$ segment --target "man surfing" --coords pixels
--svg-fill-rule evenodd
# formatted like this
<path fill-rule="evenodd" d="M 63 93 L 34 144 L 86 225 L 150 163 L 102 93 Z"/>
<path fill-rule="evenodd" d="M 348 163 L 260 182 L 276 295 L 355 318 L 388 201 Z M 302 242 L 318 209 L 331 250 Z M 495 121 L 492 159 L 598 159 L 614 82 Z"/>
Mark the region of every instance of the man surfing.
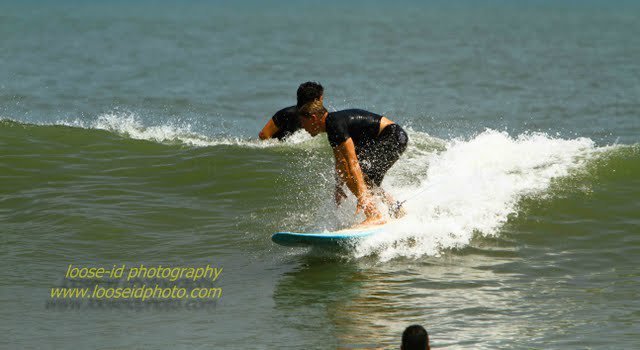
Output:
<path fill-rule="evenodd" d="M 259 133 L 259 139 L 264 140 L 274 138 L 282 140 L 292 134 L 297 130 L 302 128 L 300 122 L 297 112 L 298 108 L 307 103 L 317 100 L 322 102 L 323 98 L 323 87 L 319 83 L 313 82 L 305 82 L 298 87 L 297 94 L 297 105 L 288 107 L 280 110 L 276 112 Z"/>
<path fill-rule="evenodd" d="M 366 219 L 359 225 L 364 226 L 382 224 L 386 222 L 373 200 L 373 196 L 379 196 L 389 208 L 397 209 L 392 214 L 397 217 L 402 215 L 397 204 L 390 195 L 383 190 L 380 186 L 386 173 L 406 149 L 408 141 L 408 136 L 402 128 L 386 117 L 360 109 L 351 109 L 333 112 L 329 113 L 324 107 L 321 99 L 317 99 L 301 106 L 298 110 L 302 127 L 313 136 L 326 131 L 335 159 L 336 182 L 335 193 L 335 200 L 339 205 L 346 196 L 342 185 L 346 185 L 357 198 L 357 212 L 363 209 Z"/>

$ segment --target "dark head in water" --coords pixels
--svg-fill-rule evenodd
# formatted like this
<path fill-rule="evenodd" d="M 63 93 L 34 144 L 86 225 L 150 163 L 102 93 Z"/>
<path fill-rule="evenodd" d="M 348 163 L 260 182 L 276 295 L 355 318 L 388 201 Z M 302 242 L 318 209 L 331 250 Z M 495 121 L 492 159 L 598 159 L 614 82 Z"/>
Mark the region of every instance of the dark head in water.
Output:
<path fill-rule="evenodd" d="M 401 350 L 430 350 L 429 339 L 427 331 L 420 325 L 413 325 L 406 328 L 402 336 L 402 341 Z"/>
<path fill-rule="evenodd" d="M 322 85 L 316 82 L 309 81 L 300 85 L 297 90 L 297 108 L 299 108 L 305 104 L 311 102 L 315 100 L 322 100 L 323 96 L 323 92 L 324 90 Z"/>

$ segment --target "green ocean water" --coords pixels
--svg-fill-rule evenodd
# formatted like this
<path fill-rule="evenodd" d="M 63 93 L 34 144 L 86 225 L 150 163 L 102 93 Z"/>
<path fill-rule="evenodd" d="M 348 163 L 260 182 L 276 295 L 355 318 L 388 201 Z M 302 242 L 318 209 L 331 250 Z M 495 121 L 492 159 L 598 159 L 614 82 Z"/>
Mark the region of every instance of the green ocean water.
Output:
<path fill-rule="evenodd" d="M 1 348 L 71 349 L 398 348 L 402 329 L 415 322 L 428 328 L 433 348 L 472 349 L 634 349 L 640 341 L 640 237 L 640 74 L 639 9 L 633 2 L 454 2 L 349 3 L 273 2 L 208 3 L 204 2 L 33 2 L 0 4 L 0 179 L 0 312 Z M 325 87 L 325 103 L 330 109 L 363 108 L 389 116 L 409 130 L 410 146 L 382 183 L 398 199 L 407 199 L 407 217 L 391 226 L 387 233 L 344 250 L 284 248 L 270 242 L 271 233 L 281 230 L 333 229 L 357 222 L 353 197 L 338 209 L 333 203 L 332 154 L 325 138 L 298 133 L 285 142 L 258 142 L 257 133 L 276 110 L 293 104 L 298 83 L 319 80 Z M 136 265 L 199 266 L 210 264 L 225 267 L 217 286 L 223 287 L 223 298 L 207 303 L 53 302 L 50 288 L 70 285 L 64 274 L 69 264 L 88 266 Z"/>

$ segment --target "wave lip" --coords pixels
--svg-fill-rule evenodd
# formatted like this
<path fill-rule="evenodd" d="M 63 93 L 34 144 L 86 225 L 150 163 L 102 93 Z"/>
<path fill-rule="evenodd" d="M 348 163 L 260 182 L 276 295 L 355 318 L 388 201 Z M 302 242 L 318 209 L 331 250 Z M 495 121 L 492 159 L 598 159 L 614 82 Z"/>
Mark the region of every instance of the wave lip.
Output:
<path fill-rule="evenodd" d="M 67 121 L 61 120 L 55 124 L 89 129 L 105 130 L 134 139 L 151 141 L 161 143 L 180 143 L 192 146 L 201 147 L 221 145 L 236 145 L 259 146 L 250 142 L 235 138 L 211 138 L 197 132 L 193 131 L 193 126 L 189 123 L 178 124 L 169 122 L 164 124 L 149 126 L 145 126 L 143 122 L 135 114 L 109 113 L 99 116 L 95 121 L 87 122 L 80 120 Z"/>
<path fill-rule="evenodd" d="M 0 116 L 0 122 L 12 123 L 17 125 L 41 127 L 63 126 L 88 130 L 103 130 L 127 138 L 172 145 L 184 145 L 196 147 L 225 146 L 237 146 L 243 148 L 293 148 L 312 149 L 323 147 L 326 139 L 322 137 L 313 137 L 304 131 L 300 130 L 281 141 L 273 139 L 267 140 L 258 140 L 257 135 L 258 131 L 255 132 L 255 137 L 236 137 L 213 133 L 207 133 L 208 126 L 195 125 L 190 122 L 176 121 L 168 121 L 154 125 L 148 125 L 135 113 L 116 111 L 99 115 L 95 120 L 71 119 L 60 119 L 54 122 L 27 123 L 8 117 Z"/>
<path fill-rule="evenodd" d="M 405 205 L 409 214 L 404 218 L 390 224 L 387 233 L 367 240 L 357 246 L 354 253 L 358 257 L 377 253 L 383 261 L 402 256 L 415 258 L 424 255 L 439 255 L 442 250 L 467 246 L 476 232 L 485 236 L 496 235 L 510 215 L 518 215 L 518 201 L 526 196 L 543 195 L 554 179 L 569 175 L 572 171 L 583 166 L 597 149 L 593 141 L 587 138 L 565 139 L 554 138 L 544 133 L 523 134 L 514 138 L 503 132 L 488 129 L 470 140 L 455 139 L 446 142 L 446 149 L 439 153 L 433 153 L 413 158 L 402 167 L 423 168 L 427 178 L 418 186 L 404 186 L 394 193 L 398 199 L 410 198 Z"/>

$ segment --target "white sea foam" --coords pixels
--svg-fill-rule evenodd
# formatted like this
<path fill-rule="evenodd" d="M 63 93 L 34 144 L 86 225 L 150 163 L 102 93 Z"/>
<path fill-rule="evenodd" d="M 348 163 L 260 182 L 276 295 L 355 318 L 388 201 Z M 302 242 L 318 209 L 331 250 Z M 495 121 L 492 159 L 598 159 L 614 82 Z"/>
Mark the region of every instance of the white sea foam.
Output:
<path fill-rule="evenodd" d="M 414 132 L 410 134 L 414 144 L 390 172 L 383 184 L 397 199 L 411 198 L 404 204 L 408 214 L 401 220 L 391 223 L 387 233 L 369 239 L 358 245 L 353 253 L 357 257 L 376 254 L 384 261 L 398 257 L 408 257 L 413 258 L 425 255 L 439 255 L 443 249 L 462 247 L 468 245 L 474 234 L 489 235 L 497 234 L 510 215 L 518 213 L 518 202 L 524 196 L 544 193 L 550 186 L 552 179 L 568 175 L 572 170 L 581 166 L 595 149 L 593 141 L 584 137 L 570 140 L 554 138 L 542 133 L 526 134 L 514 138 L 503 132 L 487 130 L 469 140 L 456 139 L 444 142 L 444 150 L 440 152 L 426 152 L 415 148 L 426 135 Z M 406 180 L 410 177 L 418 177 L 418 184 Z"/>
<path fill-rule="evenodd" d="M 60 120 L 54 124 L 91 129 L 105 130 L 134 139 L 145 140 L 162 143 L 180 143 L 192 146 L 201 147 L 223 145 L 234 145 L 255 148 L 281 147 L 283 143 L 276 140 L 269 140 L 263 141 L 256 139 L 244 139 L 235 137 L 219 136 L 211 137 L 195 130 L 195 126 L 188 122 L 167 122 L 156 125 L 145 125 L 139 117 L 132 113 L 114 112 L 101 115 L 95 120 L 89 122 L 77 119 L 72 121 Z M 306 143 L 313 138 L 304 131 L 299 131 L 285 140 L 284 145 L 297 145 Z"/>

